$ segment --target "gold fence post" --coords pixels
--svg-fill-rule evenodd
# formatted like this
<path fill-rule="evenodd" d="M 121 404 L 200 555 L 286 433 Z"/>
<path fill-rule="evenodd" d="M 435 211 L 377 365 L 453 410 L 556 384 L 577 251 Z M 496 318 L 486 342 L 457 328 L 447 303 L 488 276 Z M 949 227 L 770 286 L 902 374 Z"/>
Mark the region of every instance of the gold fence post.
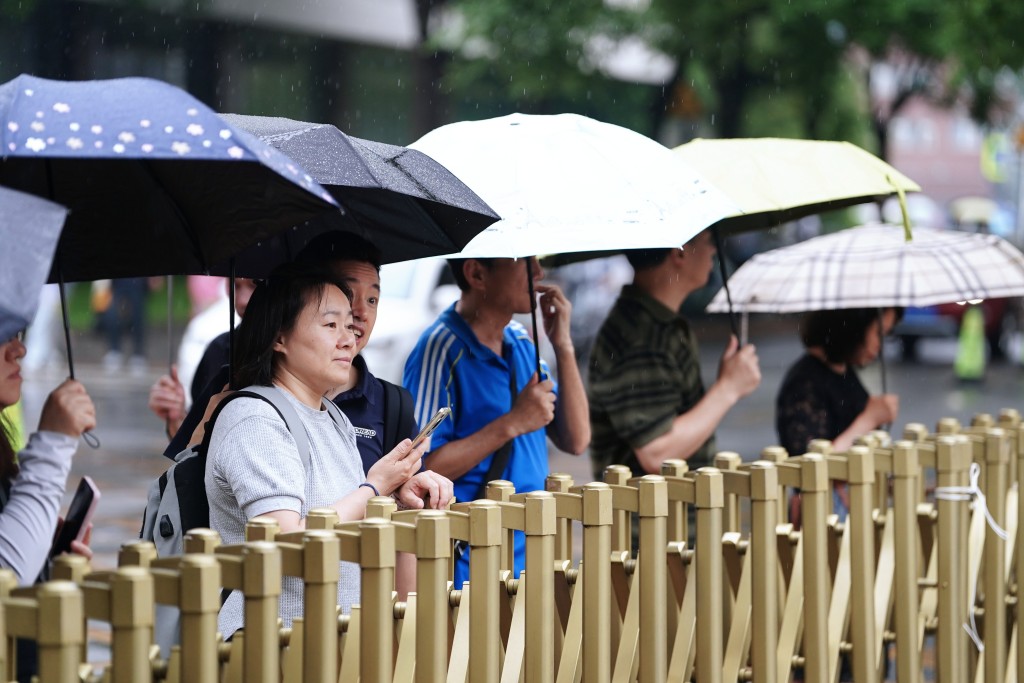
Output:
<path fill-rule="evenodd" d="M 304 627 L 302 666 L 304 683 L 332 683 L 338 679 L 338 663 L 337 636 L 338 631 L 337 608 L 338 584 L 340 576 L 340 540 L 334 532 L 323 529 L 306 530 L 302 539 L 304 601 L 303 623 Z M 331 516 L 327 515 L 323 521 L 329 521 Z"/>
<path fill-rule="evenodd" d="M 611 673 L 611 598 L 612 593 L 611 580 L 612 492 L 606 483 L 594 482 L 582 487 L 582 518 L 584 539 L 582 575 L 583 581 L 583 680 L 596 683 L 608 683 Z"/>
<path fill-rule="evenodd" d="M 186 533 L 183 542 L 184 554 L 212 554 L 221 544 L 221 538 L 218 532 L 207 528 L 195 528 Z"/>
<path fill-rule="evenodd" d="M 387 520 L 391 520 L 393 515 L 397 510 L 397 504 L 394 498 L 390 496 L 373 496 L 367 503 L 365 517 L 366 519 L 373 518 L 378 518 Z"/>
<path fill-rule="evenodd" d="M 668 505 L 669 512 L 666 533 L 668 542 L 687 542 L 688 536 L 687 506 L 682 500 L 669 500 Z M 662 463 L 660 473 L 663 477 L 684 477 L 689 470 L 686 460 L 670 459 Z"/>
<path fill-rule="evenodd" d="M 153 560 L 157 558 L 157 553 L 155 545 L 149 541 L 136 540 L 122 545 L 118 553 L 118 566 L 139 566 L 148 568 Z"/>
<path fill-rule="evenodd" d="M 640 542 L 639 553 L 640 608 L 639 683 L 663 683 L 667 675 L 666 615 L 664 603 L 667 593 L 666 525 L 668 513 L 667 485 L 664 478 L 658 475 L 647 475 L 636 481 L 639 500 L 638 510 Z"/>
<path fill-rule="evenodd" d="M 632 524 L 631 513 L 627 510 L 616 509 L 613 513 L 612 538 L 612 552 L 627 551 L 632 557 Z M 613 486 L 627 486 L 632 475 L 630 469 L 623 465 L 610 465 L 605 468 L 604 475 L 604 483 Z"/>
<path fill-rule="evenodd" d="M 306 530 L 333 530 L 339 519 L 337 511 L 329 507 L 323 508 L 315 508 L 308 511 L 306 517 Z"/>
<path fill-rule="evenodd" d="M 526 606 L 525 679 L 527 683 L 549 683 L 554 680 L 554 626 L 555 620 L 554 601 L 554 545 L 556 529 L 556 505 L 553 493 L 542 491 L 534 491 L 525 495 L 526 573 Z"/>
<path fill-rule="evenodd" d="M 967 500 L 951 500 L 937 495 L 938 527 L 938 625 L 937 646 L 938 682 L 943 683 L 968 681 L 967 641 L 963 628 L 967 615 L 967 581 L 960 562 L 960 555 L 966 547 L 966 539 L 963 535 L 962 514 L 967 508 Z M 961 486 L 971 462 L 971 446 L 967 441 L 950 434 L 938 436 L 936 443 L 937 484 L 939 488 Z"/>
<path fill-rule="evenodd" d="M 1003 429 L 1010 436 L 1011 444 L 1011 456 L 1008 465 L 1008 481 L 1011 485 L 1018 481 L 1017 474 L 1017 461 L 1015 453 L 1019 447 L 1018 442 L 1018 428 L 1021 423 L 1021 415 L 1019 411 L 1013 408 L 1005 408 L 1000 411 L 998 419 L 998 426 Z"/>
<path fill-rule="evenodd" d="M 739 523 L 740 517 L 738 495 L 726 492 L 725 497 L 725 504 L 723 510 L 723 532 L 737 532 L 741 529 Z M 717 469 L 725 471 L 737 471 L 742 461 L 739 453 L 728 451 L 722 451 L 715 454 L 713 465 Z"/>
<path fill-rule="evenodd" d="M 499 675 L 499 647 L 501 642 L 500 625 L 500 596 L 499 592 L 500 556 L 503 533 L 499 505 L 491 500 L 477 500 L 469 504 L 470 580 L 470 647 L 469 680 L 475 683 L 497 683 Z"/>
<path fill-rule="evenodd" d="M 245 542 L 251 542 L 264 541 L 273 542 L 280 531 L 280 526 L 278 522 L 275 518 L 267 516 L 257 516 L 248 521 L 245 528 Z"/>
<path fill-rule="evenodd" d="M 148 569 L 130 566 L 120 568 L 111 575 L 109 588 L 112 660 L 111 665 L 111 683 L 147 680 L 150 676 L 149 648 L 152 641 L 152 631 L 154 622 L 153 579 Z"/>
<path fill-rule="evenodd" d="M 894 545 L 895 565 L 895 594 L 896 676 L 898 681 L 920 682 L 920 672 L 918 630 L 919 609 L 918 566 L 919 551 L 916 511 L 919 478 L 921 473 L 915 442 L 905 440 L 896 442 L 893 449 L 893 509 L 896 541 Z"/>
<path fill-rule="evenodd" d="M 396 555 L 394 526 L 388 521 L 380 518 L 368 518 L 359 523 L 360 539 L 361 591 L 360 610 L 360 683 L 391 683 L 393 676 L 393 615 L 392 596 Z"/>
<path fill-rule="evenodd" d="M 34 635 L 38 645 L 39 681 L 43 683 L 77 683 L 79 664 L 81 660 L 80 650 L 84 645 L 84 633 L 82 629 L 84 609 L 83 593 L 76 584 L 64 581 L 52 581 L 40 585 L 36 594 L 36 631 Z"/>
<path fill-rule="evenodd" d="M 572 561 L 574 552 L 573 541 L 573 528 L 572 519 L 558 517 L 555 552 L 556 561 Z M 552 473 L 545 478 L 545 490 L 554 493 L 568 493 L 574 482 L 572 477 L 565 473 Z"/>
<path fill-rule="evenodd" d="M 782 463 L 788 460 L 789 455 L 785 448 L 778 446 L 772 446 L 761 449 L 760 460 L 770 462 L 777 466 Z M 779 493 L 776 497 L 776 506 L 777 510 L 776 517 L 778 524 L 788 523 L 788 496 L 784 486 L 780 484 L 780 489 Z"/>
<path fill-rule="evenodd" d="M 827 518 L 832 508 L 832 494 L 827 462 L 821 454 L 807 454 L 800 459 L 801 477 L 801 513 L 804 548 L 803 558 L 804 586 L 804 627 L 803 631 L 804 679 L 808 683 L 825 683 L 828 675 L 828 621 L 830 573 L 828 560 L 827 527 Z"/>
<path fill-rule="evenodd" d="M 1017 600 L 1015 614 L 1017 626 L 1018 642 L 1016 649 L 1016 672 L 1018 681 L 1024 681 L 1024 644 L 1019 642 L 1021 635 L 1024 630 L 1024 607 L 1021 602 L 1024 598 L 1024 582 L 1020 579 L 1024 571 L 1024 500 L 1021 495 L 1022 491 L 1022 484 L 1018 480 L 1017 527 L 1017 538 L 1015 544 L 1015 553 L 1017 580 Z M 1018 424 L 1015 429 L 1017 436 L 1017 448 L 1014 458 L 1017 463 L 1017 473 L 1019 477 L 1024 477 L 1024 426 Z"/>
<path fill-rule="evenodd" d="M 723 530 L 723 512 L 725 504 L 724 484 L 722 474 L 717 469 L 705 467 L 697 470 L 694 476 L 697 533 L 696 540 L 697 609 L 696 670 L 698 683 L 721 683 L 722 678 L 724 621 L 721 606 L 724 587 L 721 543 Z"/>
<path fill-rule="evenodd" d="M 11 663 L 11 654 L 8 650 L 8 625 L 5 610 L 0 604 L 0 678 L 5 680 L 13 678 L 13 672 L 9 672 L 8 668 Z M 10 592 L 18 586 L 18 578 L 12 570 L 5 568 L 0 568 L 0 601 L 4 600 L 10 596 Z"/>
<path fill-rule="evenodd" d="M 221 604 L 221 570 L 219 562 L 212 554 L 187 554 L 181 558 L 179 569 L 180 574 L 181 648 L 182 680 L 191 683 L 213 683 L 218 680 L 218 648 L 220 640 L 217 635 L 217 619 Z"/>
<path fill-rule="evenodd" d="M 1005 677 L 1007 649 L 1006 634 L 1007 629 L 1006 608 L 1005 558 L 1006 554 L 1005 541 L 999 537 L 990 524 L 986 524 L 984 547 L 984 668 L 986 681 L 1003 681 Z M 993 521 L 1003 530 L 1006 526 L 1006 497 L 1008 486 L 1009 441 L 1004 430 L 990 427 L 985 435 L 985 466 L 983 484 L 986 505 Z M 967 609 L 974 609 L 974 605 L 969 605 Z M 984 514 L 979 510 L 974 514 Z"/>
<path fill-rule="evenodd" d="M 244 615 L 245 621 L 243 647 L 243 677 L 246 683 L 276 683 L 280 675 L 280 654 L 278 628 L 279 600 L 282 582 L 282 558 L 280 550 L 275 544 L 265 541 L 246 542 L 241 552 L 242 564 L 242 588 L 245 602 Z"/>
<path fill-rule="evenodd" d="M 773 683 L 777 681 L 776 661 L 778 642 L 778 603 L 776 527 L 779 522 L 778 513 L 779 486 L 778 471 L 773 463 L 765 461 L 756 461 L 749 467 L 751 494 L 751 536 L 750 547 L 752 567 L 752 626 L 751 649 L 752 677 L 753 683 Z"/>
<path fill-rule="evenodd" d="M 451 551 L 450 521 L 446 512 L 437 510 L 425 510 L 418 514 L 416 520 L 417 598 L 416 683 L 444 683 L 447 671 L 448 635 L 449 623 L 448 584 L 448 562 Z"/>
<path fill-rule="evenodd" d="M 940 435 L 950 435 L 959 434 L 962 430 L 961 424 L 958 419 L 951 417 L 943 417 L 938 420 L 936 424 L 936 433 Z"/>
<path fill-rule="evenodd" d="M 873 520 L 875 472 L 873 451 L 865 446 L 853 446 L 847 454 L 848 480 L 850 492 L 850 507 L 848 520 L 850 537 L 850 638 L 853 648 L 851 656 L 854 680 L 867 681 L 876 677 L 881 653 L 876 652 L 874 594 L 875 558 L 875 537 Z"/>
<path fill-rule="evenodd" d="M 486 484 L 484 498 L 498 502 L 509 502 L 512 495 L 516 493 L 514 484 L 506 480 L 494 480 Z M 504 541 L 502 547 L 502 569 L 514 572 L 515 564 L 515 530 L 506 528 Z"/>
<path fill-rule="evenodd" d="M 51 579 L 70 581 L 80 586 L 91 569 L 90 560 L 80 555 L 72 553 L 64 553 L 53 559 L 51 570 Z M 87 647 L 82 647 L 82 662 L 86 663 L 88 659 Z M 83 628 L 87 634 L 87 618 L 83 617 Z M 0 663 L 0 671 L 2 671 L 2 663 Z"/>

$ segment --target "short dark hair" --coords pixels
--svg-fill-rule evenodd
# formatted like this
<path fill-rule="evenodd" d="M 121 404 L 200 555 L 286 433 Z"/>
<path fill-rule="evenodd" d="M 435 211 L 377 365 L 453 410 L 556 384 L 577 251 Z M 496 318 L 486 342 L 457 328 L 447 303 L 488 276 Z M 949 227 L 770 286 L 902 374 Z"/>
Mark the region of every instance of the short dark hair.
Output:
<path fill-rule="evenodd" d="M 275 270 L 268 279 L 258 283 L 235 335 L 237 342 L 233 375 L 235 388 L 253 385 L 271 386 L 279 357 L 273 349 L 276 340 L 283 333 L 291 331 L 303 309 L 314 300 L 319 304 L 329 286 L 337 286 L 351 302 L 352 293 L 347 284 L 337 279 L 326 268 L 297 264 L 287 264 Z"/>
<path fill-rule="evenodd" d="M 654 268 L 662 264 L 672 250 L 672 248 L 647 248 L 645 249 L 639 249 L 627 250 L 625 254 L 628 261 L 635 271 L 641 271 Z"/>
<path fill-rule="evenodd" d="M 454 258 L 449 258 L 447 262 L 455 282 L 461 291 L 469 291 L 470 287 L 464 273 L 464 264 L 471 259 L 467 258 L 458 259 Z M 472 258 L 479 262 L 486 268 L 490 269 L 496 259 L 488 257 L 489 258 Z"/>
<path fill-rule="evenodd" d="M 801 341 L 806 348 L 821 347 L 829 363 L 849 363 L 865 340 L 868 329 L 874 321 L 879 320 L 881 313 L 889 309 L 867 308 L 839 309 L 809 312 L 805 315 L 800 324 Z M 896 313 L 896 322 L 902 318 L 903 308 L 891 307 Z"/>
<path fill-rule="evenodd" d="M 383 258 L 381 250 L 374 244 L 368 240 L 356 234 L 340 230 L 332 230 L 316 236 L 301 249 L 294 259 L 296 263 L 318 266 L 329 265 L 336 261 L 345 260 L 364 262 L 371 264 L 379 273 Z"/>

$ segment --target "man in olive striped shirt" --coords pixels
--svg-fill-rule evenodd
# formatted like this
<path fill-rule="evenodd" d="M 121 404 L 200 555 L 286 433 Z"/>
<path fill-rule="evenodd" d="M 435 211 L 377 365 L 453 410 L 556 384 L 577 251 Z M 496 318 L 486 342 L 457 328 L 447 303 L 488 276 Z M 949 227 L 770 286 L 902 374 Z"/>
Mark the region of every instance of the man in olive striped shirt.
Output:
<path fill-rule="evenodd" d="M 692 238 L 683 248 L 634 250 L 626 255 L 635 271 L 633 283 L 625 286 L 598 334 L 591 356 L 588 389 L 592 430 L 591 454 L 596 477 L 601 478 L 606 465 L 625 464 L 638 476 L 658 472 L 666 459 L 686 459 L 691 470 L 709 464 L 714 452 L 714 431 L 731 407 L 758 387 L 761 376 L 755 348 L 750 344 L 741 348 L 733 335 L 721 359 L 717 380 L 706 390 L 701 377 L 696 337 L 679 311 L 687 295 L 705 285 L 711 272 L 715 250 L 708 230 Z"/>

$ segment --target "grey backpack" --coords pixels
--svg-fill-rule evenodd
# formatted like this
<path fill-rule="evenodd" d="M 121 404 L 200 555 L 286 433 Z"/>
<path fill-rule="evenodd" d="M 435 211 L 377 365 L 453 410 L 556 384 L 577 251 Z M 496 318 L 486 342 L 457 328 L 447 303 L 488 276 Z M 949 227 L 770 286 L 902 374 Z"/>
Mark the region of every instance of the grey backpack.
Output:
<path fill-rule="evenodd" d="M 181 452 L 174 458 L 175 463 L 150 486 L 140 538 L 154 543 L 159 557 L 182 555 L 184 534 L 191 529 L 209 527 L 209 506 L 205 485 L 206 459 L 215 422 L 222 409 L 232 400 L 245 397 L 263 400 L 271 404 L 285 423 L 296 444 L 304 469 L 309 469 L 310 445 L 307 431 L 294 407 L 280 389 L 270 386 L 251 386 L 225 397 L 217 407 L 207 424 L 202 442 Z M 165 657 L 170 654 L 170 646 L 178 642 L 179 628 L 178 609 L 167 606 L 157 606 L 154 640 L 160 646 Z M 323 401 L 336 424 L 344 424 L 344 419 L 333 401 Z"/>

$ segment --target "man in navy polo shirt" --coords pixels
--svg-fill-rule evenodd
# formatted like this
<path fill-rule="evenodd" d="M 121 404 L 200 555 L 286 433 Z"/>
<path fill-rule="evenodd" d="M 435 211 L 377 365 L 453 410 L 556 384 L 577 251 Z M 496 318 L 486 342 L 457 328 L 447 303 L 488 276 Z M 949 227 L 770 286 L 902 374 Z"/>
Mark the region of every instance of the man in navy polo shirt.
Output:
<path fill-rule="evenodd" d="M 571 304 L 557 286 L 535 283 L 545 330 L 554 349 L 558 373 L 557 387 L 544 363 L 541 378 L 536 375 L 535 347 L 527 330 L 511 320 L 514 314 L 529 313 L 531 307 L 525 259 L 470 259 L 448 261 L 462 296 L 424 332 L 406 362 L 403 381 L 415 398 L 417 422 L 424 425 L 441 406 L 449 407 L 453 414 L 433 433 L 430 452 L 423 459 L 428 468 L 454 481 L 456 498 L 464 502 L 478 498 L 487 479 L 511 480 L 518 493 L 542 489 L 549 470 L 547 436 L 562 450 L 579 456 L 590 441 L 588 405 L 570 336 Z M 488 477 L 494 457 L 510 441 L 512 446 L 505 465 L 494 477 Z M 525 540 L 517 532 L 515 544 L 515 576 L 523 569 Z M 468 552 L 456 564 L 455 587 L 468 578 Z M 543 279 L 544 272 L 533 258 L 534 280 Z"/>

